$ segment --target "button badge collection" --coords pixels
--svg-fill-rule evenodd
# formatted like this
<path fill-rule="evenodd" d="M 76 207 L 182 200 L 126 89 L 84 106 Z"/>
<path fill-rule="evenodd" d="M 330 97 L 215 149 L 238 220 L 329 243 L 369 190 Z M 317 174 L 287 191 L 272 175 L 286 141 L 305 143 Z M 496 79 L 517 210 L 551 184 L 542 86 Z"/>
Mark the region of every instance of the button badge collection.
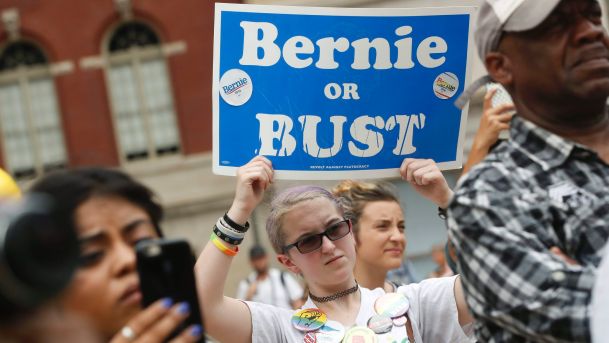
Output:
<path fill-rule="evenodd" d="M 295 312 L 291 320 L 293 326 L 300 331 L 305 332 L 304 343 L 353 343 L 357 342 L 362 343 L 377 343 L 378 339 L 377 335 L 382 335 L 390 332 L 393 327 L 403 327 L 408 321 L 406 315 L 409 308 L 409 301 L 403 294 L 397 293 L 387 293 L 380 297 L 375 302 L 374 307 L 376 314 L 371 317 L 367 322 L 367 327 L 359 326 L 355 326 L 346 330 L 342 324 L 336 321 L 329 320 L 324 312 L 316 308 L 302 309 Z"/>

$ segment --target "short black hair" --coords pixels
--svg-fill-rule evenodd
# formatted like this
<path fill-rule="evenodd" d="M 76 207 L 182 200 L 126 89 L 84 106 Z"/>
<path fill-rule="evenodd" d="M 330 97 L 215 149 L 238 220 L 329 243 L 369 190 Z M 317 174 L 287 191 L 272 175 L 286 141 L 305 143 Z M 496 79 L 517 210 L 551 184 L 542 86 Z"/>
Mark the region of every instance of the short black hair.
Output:
<path fill-rule="evenodd" d="M 160 225 L 163 215 L 162 207 L 156 202 L 154 192 L 125 173 L 117 170 L 100 167 L 88 167 L 69 170 L 56 171 L 48 174 L 34 184 L 29 191 L 33 193 L 42 194 L 50 197 L 53 204 L 53 209 L 59 221 L 65 225 L 70 225 L 76 233 L 75 212 L 82 203 L 95 196 L 115 196 L 126 200 L 144 210 L 149 216 L 159 237 L 163 237 Z"/>
<path fill-rule="evenodd" d="M 264 248 L 262 246 L 258 245 L 254 245 L 250 250 L 250 260 L 252 260 L 260 258 L 266 256 L 266 252 Z"/>

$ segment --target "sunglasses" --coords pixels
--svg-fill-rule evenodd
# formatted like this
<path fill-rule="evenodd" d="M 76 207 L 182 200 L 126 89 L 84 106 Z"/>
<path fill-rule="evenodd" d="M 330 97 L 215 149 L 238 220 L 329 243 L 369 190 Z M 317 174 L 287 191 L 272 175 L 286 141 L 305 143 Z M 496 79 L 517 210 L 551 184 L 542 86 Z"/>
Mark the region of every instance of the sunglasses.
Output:
<path fill-rule="evenodd" d="M 335 241 L 344 237 L 351 231 L 352 225 L 350 219 L 345 219 L 328 227 L 324 232 L 306 237 L 292 244 L 287 245 L 283 247 L 283 252 L 286 253 L 290 249 L 294 247 L 302 254 L 306 254 L 314 251 L 320 248 L 322 244 L 323 236 L 327 237 L 330 241 Z"/>

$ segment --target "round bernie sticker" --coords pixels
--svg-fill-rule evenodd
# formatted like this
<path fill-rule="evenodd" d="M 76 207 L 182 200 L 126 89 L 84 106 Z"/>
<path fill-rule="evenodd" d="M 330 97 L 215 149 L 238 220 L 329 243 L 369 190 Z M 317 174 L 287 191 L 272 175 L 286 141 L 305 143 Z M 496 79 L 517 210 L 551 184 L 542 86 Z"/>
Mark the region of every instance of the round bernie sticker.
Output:
<path fill-rule="evenodd" d="M 453 97 L 456 93 L 459 87 L 459 81 L 456 75 L 452 73 L 448 72 L 444 72 L 437 76 L 437 77 L 434 81 L 433 87 L 434 93 L 438 98 L 443 99 L 449 99 Z"/>
<path fill-rule="evenodd" d="M 232 69 L 225 72 L 220 79 L 220 93 L 224 101 L 229 104 L 235 106 L 240 106 L 246 103 L 250 99 L 253 90 L 253 86 L 251 78 L 245 71 L 238 69 Z"/>

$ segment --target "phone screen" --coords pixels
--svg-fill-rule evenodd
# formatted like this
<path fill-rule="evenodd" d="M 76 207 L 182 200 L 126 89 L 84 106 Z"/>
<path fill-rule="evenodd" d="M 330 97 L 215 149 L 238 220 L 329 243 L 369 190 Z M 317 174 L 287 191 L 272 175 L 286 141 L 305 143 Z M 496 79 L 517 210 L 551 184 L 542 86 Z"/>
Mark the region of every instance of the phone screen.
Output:
<path fill-rule="evenodd" d="M 168 297 L 172 299 L 174 303 L 188 302 L 190 309 L 190 314 L 183 324 L 176 329 L 170 338 L 174 337 L 190 325 L 197 324 L 203 326 L 199 305 L 194 274 L 195 258 L 189 244 L 183 240 L 157 239 L 159 240 L 149 240 L 141 242 L 136 245 L 137 261 L 137 266 L 143 298 L 143 306 L 146 307 L 160 299 Z M 204 334 L 199 342 L 205 342 Z"/>

